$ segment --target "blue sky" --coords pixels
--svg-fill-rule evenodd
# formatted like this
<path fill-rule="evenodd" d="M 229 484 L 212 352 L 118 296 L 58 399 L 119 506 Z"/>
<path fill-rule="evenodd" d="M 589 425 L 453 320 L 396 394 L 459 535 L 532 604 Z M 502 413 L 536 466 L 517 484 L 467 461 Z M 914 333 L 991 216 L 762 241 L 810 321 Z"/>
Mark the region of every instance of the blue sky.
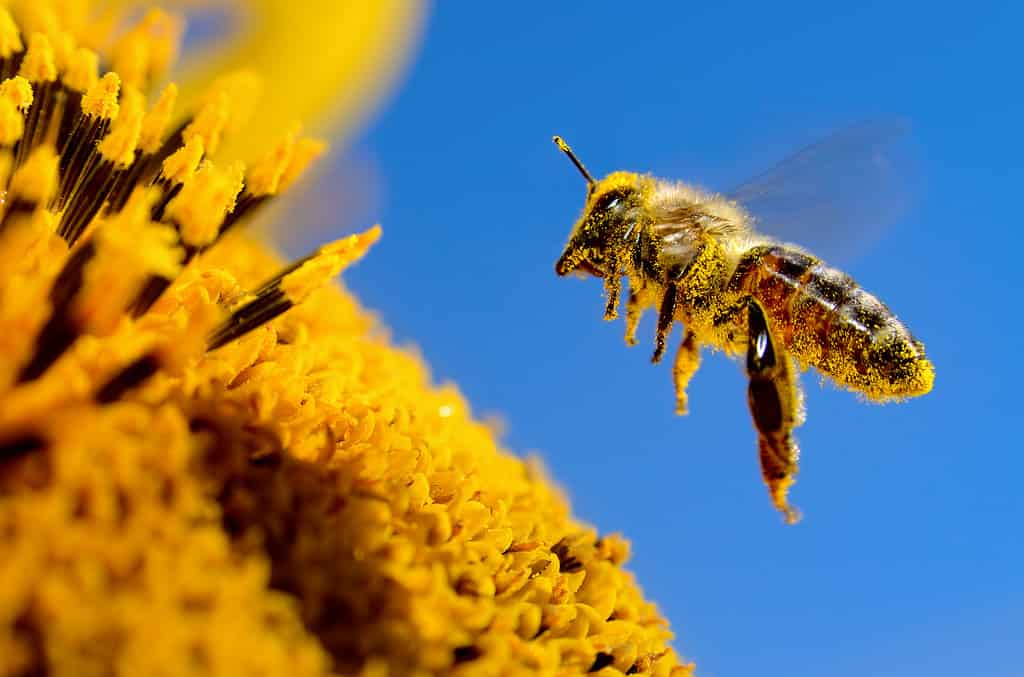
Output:
<path fill-rule="evenodd" d="M 1019 390 L 1022 382 L 1021 256 L 1022 122 L 1020 31 L 1024 10 L 1010 3 L 650 3 L 438 3 L 433 7 L 420 53 L 393 98 L 338 163 L 337 180 L 369 163 L 380 178 L 379 194 L 359 219 L 383 222 L 386 237 L 345 281 L 392 328 L 397 342 L 418 345 L 440 381 L 456 381 L 480 415 L 498 414 L 507 423 L 506 446 L 520 453 L 538 453 L 572 500 L 576 515 L 605 532 L 622 531 L 634 542 L 633 571 L 673 624 L 677 648 L 707 676 L 1020 675 L 1024 661 L 1024 552 Z M 603 323 L 600 283 L 555 277 L 552 268 L 584 198 L 582 180 L 549 141 L 553 132 L 566 136 L 595 175 L 628 168 L 726 189 L 796 149 L 853 121 L 893 116 L 909 120 L 923 184 L 914 206 L 868 251 L 843 267 L 881 298 L 923 339 L 938 370 L 934 393 L 903 405 L 869 406 L 805 373 L 808 419 L 798 435 L 805 455 L 792 501 L 804 511 L 803 523 L 787 528 L 772 508 L 761 482 L 741 367 L 708 352 L 690 388 L 691 416 L 674 417 L 669 368 L 650 366 L 651 317 L 641 326 L 641 346 L 630 350 L 622 341 L 623 323 Z"/>

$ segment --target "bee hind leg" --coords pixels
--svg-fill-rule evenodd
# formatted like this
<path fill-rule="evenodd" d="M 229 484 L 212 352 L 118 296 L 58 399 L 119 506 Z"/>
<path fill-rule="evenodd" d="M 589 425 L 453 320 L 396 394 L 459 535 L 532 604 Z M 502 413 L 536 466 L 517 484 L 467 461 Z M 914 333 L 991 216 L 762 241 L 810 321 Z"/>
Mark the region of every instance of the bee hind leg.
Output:
<path fill-rule="evenodd" d="M 693 333 L 687 330 L 677 351 L 673 366 L 673 380 L 676 398 L 676 415 L 684 415 L 688 414 L 688 401 L 686 390 L 690 380 L 699 367 L 700 363 L 700 357 L 699 346 Z"/>
<path fill-rule="evenodd" d="M 762 476 L 769 489 L 773 503 L 791 525 L 799 520 L 799 512 L 788 504 L 787 495 L 798 469 L 799 450 L 793 435 L 793 429 L 801 424 L 803 418 L 801 397 L 791 359 L 773 336 L 762 305 L 751 296 L 748 300 L 748 329 L 746 370 L 749 378 L 748 403 L 758 436 L 758 444 Z"/>

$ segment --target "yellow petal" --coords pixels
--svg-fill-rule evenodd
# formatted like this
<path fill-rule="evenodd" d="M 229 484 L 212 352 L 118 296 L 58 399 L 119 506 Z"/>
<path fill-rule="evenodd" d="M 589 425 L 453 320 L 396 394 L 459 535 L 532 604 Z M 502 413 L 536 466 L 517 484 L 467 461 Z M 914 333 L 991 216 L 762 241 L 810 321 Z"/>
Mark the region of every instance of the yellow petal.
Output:
<path fill-rule="evenodd" d="M 238 8 L 243 17 L 239 41 L 215 55 L 201 55 L 186 62 L 185 71 L 178 80 L 182 87 L 179 110 L 198 108 L 204 92 L 202 87 L 217 75 L 242 68 L 258 73 L 267 85 L 258 111 L 239 132 L 225 139 L 220 158 L 252 157 L 251 140 L 255 138 L 277 138 L 295 120 L 301 120 L 305 128 L 316 134 L 344 135 L 363 118 L 394 79 L 419 32 L 423 11 L 421 3 L 409 0 L 310 0 L 298 3 L 281 0 L 253 0 L 246 4 L 226 2 L 220 3 Z"/>

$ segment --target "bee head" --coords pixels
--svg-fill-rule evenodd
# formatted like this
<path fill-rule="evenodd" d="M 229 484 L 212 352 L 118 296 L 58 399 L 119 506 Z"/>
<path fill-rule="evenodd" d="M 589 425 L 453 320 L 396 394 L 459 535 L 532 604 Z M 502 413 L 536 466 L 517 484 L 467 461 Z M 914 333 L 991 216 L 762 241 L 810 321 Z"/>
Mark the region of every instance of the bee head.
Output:
<path fill-rule="evenodd" d="M 555 142 L 570 159 L 587 181 L 588 191 L 583 214 L 574 226 L 565 249 L 555 266 L 556 273 L 563 276 L 573 272 L 589 274 L 598 277 L 614 277 L 630 262 L 637 242 L 638 228 L 647 181 L 642 176 L 628 172 L 615 172 L 600 180 L 594 180 L 560 137 L 555 137 Z"/>
<path fill-rule="evenodd" d="M 643 189 L 641 185 L 642 177 L 628 172 L 617 172 L 592 184 L 583 213 L 571 232 L 566 248 L 556 264 L 556 274 L 563 275 L 576 271 L 600 277 L 617 274 L 629 261 L 637 240 L 637 223 L 641 214 Z"/>

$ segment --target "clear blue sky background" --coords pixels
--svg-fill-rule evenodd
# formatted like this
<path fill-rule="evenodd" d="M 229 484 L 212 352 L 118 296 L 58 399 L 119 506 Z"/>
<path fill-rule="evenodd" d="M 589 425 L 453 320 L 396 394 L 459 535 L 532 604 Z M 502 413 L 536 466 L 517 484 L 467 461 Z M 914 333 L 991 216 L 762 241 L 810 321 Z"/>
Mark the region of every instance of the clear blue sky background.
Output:
<path fill-rule="evenodd" d="M 1022 419 L 1022 156 L 1021 32 L 1024 10 L 1012 3 L 752 3 L 439 3 L 433 8 L 421 51 L 396 94 L 344 159 L 371 158 L 381 177 L 380 199 L 364 216 L 385 226 L 385 239 L 345 281 L 393 330 L 397 341 L 417 344 L 440 381 L 455 380 L 480 414 L 498 413 L 508 423 L 506 445 L 519 453 L 539 453 L 572 500 L 576 514 L 605 532 L 623 531 L 634 543 L 633 571 L 673 624 L 677 649 L 707 675 L 999 677 L 1024 674 L 1024 523 Z M 552 133 L 563 133 L 597 175 L 622 167 L 727 188 L 817 137 L 857 119 L 891 115 L 909 119 L 925 185 L 915 205 L 870 251 L 844 266 L 868 289 L 883 298 L 926 344 L 939 373 L 933 394 L 902 405 L 872 406 L 806 375 L 808 421 L 799 432 L 805 459 L 792 499 L 806 514 L 802 524 L 787 528 L 771 507 L 759 474 L 741 367 L 709 353 L 690 388 L 692 414 L 674 417 L 669 367 L 649 365 L 651 318 L 643 325 L 641 348 L 625 347 L 622 323 L 603 323 L 600 283 L 554 277 L 553 265 L 584 199 L 581 179 L 550 142 Z"/>

